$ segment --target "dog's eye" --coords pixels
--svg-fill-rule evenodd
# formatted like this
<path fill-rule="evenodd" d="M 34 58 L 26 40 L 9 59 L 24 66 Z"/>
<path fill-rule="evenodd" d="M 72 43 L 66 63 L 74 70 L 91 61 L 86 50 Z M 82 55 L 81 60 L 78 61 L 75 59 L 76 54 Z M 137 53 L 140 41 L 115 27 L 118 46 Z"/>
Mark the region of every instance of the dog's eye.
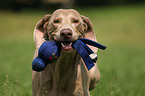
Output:
<path fill-rule="evenodd" d="M 61 22 L 58 20 L 54 20 L 55 25 L 56 24 Z"/>
<path fill-rule="evenodd" d="M 79 23 L 79 20 L 74 20 L 73 23 Z"/>

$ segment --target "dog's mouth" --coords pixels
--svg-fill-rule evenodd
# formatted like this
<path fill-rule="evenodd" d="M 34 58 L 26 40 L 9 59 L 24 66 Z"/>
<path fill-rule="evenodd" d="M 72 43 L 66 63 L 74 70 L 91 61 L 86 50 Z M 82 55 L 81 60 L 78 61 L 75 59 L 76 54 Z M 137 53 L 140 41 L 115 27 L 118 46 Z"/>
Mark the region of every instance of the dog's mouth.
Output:
<path fill-rule="evenodd" d="M 61 43 L 61 47 L 62 51 L 66 52 L 73 51 L 72 43 L 74 42 L 71 41 L 62 41 Z"/>

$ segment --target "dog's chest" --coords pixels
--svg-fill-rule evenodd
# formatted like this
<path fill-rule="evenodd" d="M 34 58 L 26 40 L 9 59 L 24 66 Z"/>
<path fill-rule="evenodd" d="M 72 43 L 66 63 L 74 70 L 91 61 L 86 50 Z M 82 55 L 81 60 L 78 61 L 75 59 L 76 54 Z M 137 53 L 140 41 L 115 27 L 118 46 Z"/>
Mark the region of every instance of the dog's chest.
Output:
<path fill-rule="evenodd" d="M 46 94 L 43 96 L 47 95 L 45 96 L 84 96 L 83 94 L 82 79 L 80 69 L 80 65 L 77 61 L 78 64 L 75 64 L 71 65 L 70 63 L 66 63 L 70 66 L 63 66 L 63 64 L 66 65 L 65 63 L 67 62 L 62 62 L 60 60 L 58 65 L 57 62 L 56 62 L 52 64 L 47 66 L 48 69 L 46 70 L 52 70 L 48 72 L 45 72 L 48 74 L 48 78 L 43 78 L 46 80 L 43 80 L 43 84 L 41 85 L 43 85 L 41 89 L 45 89 L 42 94 Z"/>
<path fill-rule="evenodd" d="M 58 60 L 53 63 L 47 65 L 44 71 L 43 71 L 38 74 L 40 79 L 39 87 L 38 92 L 38 96 L 84 96 L 84 94 L 86 94 L 85 91 L 83 83 L 84 80 L 82 80 L 83 76 L 81 76 L 85 73 L 82 73 L 82 63 L 81 58 L 78 53 L 76 54 L 75 52 L 71 54 L 62 54 L 58 59 Z M 85 95 L 85 96 L 89 96 L 90 95 Z"/>

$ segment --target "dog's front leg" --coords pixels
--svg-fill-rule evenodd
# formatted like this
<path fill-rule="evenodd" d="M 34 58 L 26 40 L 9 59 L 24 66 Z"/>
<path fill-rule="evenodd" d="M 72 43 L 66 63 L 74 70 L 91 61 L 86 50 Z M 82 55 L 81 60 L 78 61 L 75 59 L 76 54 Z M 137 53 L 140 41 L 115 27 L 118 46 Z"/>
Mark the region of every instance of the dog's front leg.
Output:
<path fill-rule="evenodd" d="M 39 73 L 35 71 L 33 71 L 32 74 L 32 92 L 33 96 L 37 96 L 40 85 L 40 80 Z M 35 50 L 33 59 L 35 59 L 38 55 L 38 48 L 35 49 L 37 50 Z"/>
<path fill-rule="evenodd" d="M 81 70 L 82 82 L 83 86 L 84 96 L 90 96 L 89 89 L 89 83 L 90 79 L 89 76 L 89 72 L 86 67 L 84 62 L 83 61 L 82 59 L 81 66 Z"/>
<path fill-rule="evenodd" d="M 95 88 L 96 87 L 96 83 L 100 80 L 100 73 L 96 62 L 95 64 L 89 72 L 89 76 L 90 80 L 89 85 L 89 90 L 91 90 Z"/>

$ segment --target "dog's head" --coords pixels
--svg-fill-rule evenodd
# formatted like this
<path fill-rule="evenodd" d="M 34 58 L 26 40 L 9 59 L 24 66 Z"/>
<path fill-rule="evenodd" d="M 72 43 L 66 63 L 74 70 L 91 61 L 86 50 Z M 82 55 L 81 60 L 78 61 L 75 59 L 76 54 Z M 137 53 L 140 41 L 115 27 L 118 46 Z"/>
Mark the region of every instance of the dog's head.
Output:
<path fill-rule="evenodd" d="M 62 51 L 68 52 L 66 51 L 72 51 L 73 49 L 71 45 L 73 41 L 76 41 L 79 37 L 84 38 L 86 38 L 94 40 L 96 39 L 95 36 L 92 24 L 88 18 L 79 14 L 76 10 L 70 9 L 58 9 L 60 10 L 56 10 L 52 15 L 45 15 L 37 24 L 34 31 L 34 38 L 36 46 L 41 44 L 43 42 L 43 38 L 45 38 L 45 40 L 48 40 L 61 41 L 62 49 Z M 38 41 L 38 45 L 37 43 Z"/>

